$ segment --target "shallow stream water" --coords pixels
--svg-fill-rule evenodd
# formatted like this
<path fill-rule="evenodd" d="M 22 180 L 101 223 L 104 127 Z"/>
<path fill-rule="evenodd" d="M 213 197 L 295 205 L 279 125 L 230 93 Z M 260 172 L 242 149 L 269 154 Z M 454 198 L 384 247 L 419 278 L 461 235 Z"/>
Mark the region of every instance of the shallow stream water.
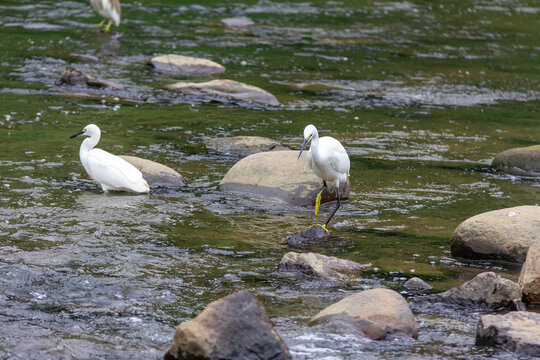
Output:
<path fill-rule="evenodd" d="M 171 342 L 176 325 L 197 315 L 210 302 L 237 290 L 248 289 L 262 301 L 295 359 L 461 359 L 514 358 L 509 354 L 473 346 L 478 314 L 456 309 L 414 307 L 420 339 L 378 342 L 358 339 L 343 331 L 306 326 L 309 318 L 328 305 L 358 291 L 384 285 L 401 292 L 404 281 L 417 275 L 430 283 L 436 292 L 455 286 L 488 269 L 515 280 L 519 273 L 519 265 L 493 262 L 469 262 L 450 256 L 449 240 L 455 227 L 470 216 L 494 209 L 540 203 L 540 179 L 507 175 L 490 169 L 491 158 L 509 148 L 538 144 L 540 137 L 539 5 L 534 1 L 319 1 L 127 1 L 122 4 L 123 23 L 107 34 L 90 30 L 100 20 L 87 1 L 54 1 L 2 0 L 0 7 L 0 337 L 0 358 L 160 359 Z M 312 208 L 292 207 L 270 199 L 245 197 L 217 191 L 218 182 L 238 159 L 207 152 L 200 142 L 211 137 L 254 135 L 276 139 L 292 149 L 300 149 L 304 126 L 313 122 L 323 135 L 331 135 L 341 141 L 351 157 L 351 196 L 332 221 L 332 239 L 312 250 L 368 265 L 359 284 L 297 282 L 277 277 L 274 273 L 283 254 L 290 250 L 285 243 L 288 235 L 301 232 L 314 221 Z M 67 138 L 92 122 L 104 131 L 99 147 L 116 154 L 134 155 L 159 162 L 179 171 L 189 184 L 181 189 L 156 188 L 148 195 L 104 194 L 85 174 L 78 157 L 80 141 Z M 177 80 L 155 75 L 144 65 L 151 57 L 170 53 L 207 58 L 223 64 L 228 70 L 222 77 L 258 86 L 276 95 L 282 107 L 225 106 L 168 92 L 162 87 Z M 73 65 L 91 75 L 123 84 L 123 91 L 79 97 L 58 81 L 66 65 Z M 227 27 L 221 19 L 246 15 L 256 24 L 248 27 Z M 333 203 L 321 206 L 321 220 L 332 210 Z"/>

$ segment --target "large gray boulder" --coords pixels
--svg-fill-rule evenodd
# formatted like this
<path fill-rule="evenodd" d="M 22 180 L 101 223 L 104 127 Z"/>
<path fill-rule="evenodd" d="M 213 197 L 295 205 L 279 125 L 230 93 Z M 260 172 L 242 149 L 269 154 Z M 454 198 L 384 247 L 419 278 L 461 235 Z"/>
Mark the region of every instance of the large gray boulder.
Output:
<path fill-rule="evenodd" d="M 347 297 L 336 303 L 326 308 L 314 316 L 310 321 L 310 325 L 330 323 L 334 326 L 352 328 L 367 337 L 374 340 L 381 340 L 399 335 L 403 335 L 412 337 L 416 339 L 418 336 L 417 326 L 413 314 L 406 301 L 400 294 L 390 289 L 379 288 L 363 291 Z"/>
<path fill-rule="evenodd" d="M 283 150 L 289 150 L 276 141 L 268 138 L 255 136 L 238 136 L 234 137 L 213 138 L 205 140 L 204 143 L 207 149 L 220 154 L 244 157 L 260 152 Z"/>
<path fill-rule="evenodd" d="M 194 360 L 222 360 L 226 359 L 249 360 L 287 360 L 291 359 L 288 349 L 275 330 L 261 302 L 256 299 L 252 294 L 244 290 L 230 295 L 210 303 L 195 319 L 179 324 L 174 335 L 174 342 L 165 355 L 164 360 Z"/>
<path fill-rule="evenodd" d="M 540 243 L 529 247 L 526 259 L 521 271 L 519 278 L 518 283 L 522 290 L 523 294 L 523 299 L 525 302 L 536 303 L 540 303 Z"/>
<path fill-rule="evenodd" d="M 540 175 L 540 145 L 510 149 L 499 154 L 493 159 L 492 166 L 499 170 L 509 173 L 519 175 Z"/>
<path fill-rule="evenodd" d="M 514 353 L 520 356 L 540 357 L 540 314 L 531 312 L 519 311 L 517 312 L 512 312 L 502 315 L 487 315 L 481 316 L 477 325 L 476 336 L 476 345 L 494 347 L 506 350 Z"/>
<path fill-rule="evenodd" d="M 316 196 L 322 187 L 322 180 L 315 175 L 308 165 L 304 153 L 297 161 L 298 151 L 272 151 L 254 154 L 242 159 L 231 168 L 219 184 L 219 190 L 253 194 L 270 198 L 276 198 L 292 205 L 307 206 L 314 205 Z M 336 199 L 336 193 L 332 189 L 323 193 L 321 202 L 328 202 Z M 349 199 L 349 183 L 340 184 L 340 191 L 341 199 Z"/>
<path fill-rule="evenodd" d="M 492 309 L 502 308 L 511 306 L 514 299 L 521 299 L 522 295 L 521 289 L 518 284 L 508 279 L 506 279 L 492 272 L 485 272 L 478 275 L 471 280 L 459 286 L 439 294 L 429 296 L 428 299 L 445 302 L 458 305 L 472 307 L 486 307 Z"/>
<path fill-rule="evenodd" d="M 279 106 L 280 104 L 276 97 L 268 92 L 257 87 L 231 80 L 220 79 L 206 82 L 195 83 L 193 82 L 180 82 L 166 86 L 166 89 L 178 92 L 185 96 L 187 96 L 203 102 L 210 102 L 214 101 L 226 104 L 246 104 L 258 106 Z"/>
<path fill-rule="evenodd" d="M 173 54 L 158 56 L 151 59 L 147 65 L 153 70 L 157 72 L 176 77 L 201 77 L 221 74 L 225 72 L 225 67 L 213 61 L 205 59 Z"/>
<path fill-rule="evenodd" d="M 518 206 L 518 207 L 508 208 L 487 212 L 471 217 L 460 224 L 455 230 L 451 240 L 451 250 L 453 256 L 474 259 L 495 259 L 523 263 L 530 245 L 540 244 L 540 206 Z"/>
<path fill-rule="evenodd" d="M 184 180 L 181 174 L 172 169 L 171 168 L 153 161 L 132 156 L 120 155 L 120 157 L 134 166 L 140 171 L 142 172 L 144 178 L 150 186 L 162 186 L 169 187 L 184 186 L 185 184 Z"/>
<path fill-rule="evenodd" d="M 316 278 L 324 280 L 351 281 L 356 281 L 360 279 L 361 275 L 361 269 L 368 267 L 372 264 L 362 265 L 353 261 L 333 257 L 311 252 L 307 253 L 288 252 L 282 258 L 278 267 L 278 273 L 288 277 L 307 277 Z"/>

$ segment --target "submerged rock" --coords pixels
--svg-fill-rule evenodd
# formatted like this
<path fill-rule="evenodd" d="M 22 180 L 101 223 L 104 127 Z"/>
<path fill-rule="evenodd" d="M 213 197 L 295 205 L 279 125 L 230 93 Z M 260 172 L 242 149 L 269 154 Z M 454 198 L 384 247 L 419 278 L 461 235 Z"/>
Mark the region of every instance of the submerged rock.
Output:
<path fill-rule="evenodd" d="M 287 238 L 287 242 L 289 246 L 294 247 L 303 247 L 319 242 L 323 241 L 329 238 L 330 232 L 325 230 L 322 226 L 317 224 L 308 228 L 304 233 L 291 235 Z"/>
<path fill-rule="evenodd" d="M 417 277 L 413 277 L 405 282 L 404 284 L 404 288 L 412 292 L 421 292 L 425 291 L 433 289 L 432 288 L 432 286 L 427 283 L 423 280 Z"/>
<path fill-rule="evenodd" d="M 166 166 L 149 160 L 138 158 L 139 157 L 121 155 L 120 157 L 134 166 L 140 171 L 142 172 L 144 178 L 150 186 L 171 186 L 175 187 L 180 186 L 184 186 L 185 184 L 184 180 L 181 174 Z"/>
<path fill-rule="evenodd" d="M 481 316 L 477 325 L 475 345 L 495 347 L 506 350 L 521 356 L 540 357 L 540 314 L 531 312 L 519 311 L 521 312 L 512 312 L 502 315 L 487 315 Z"/>
<path fill-rule="evenodd" d="M 485 272 L 478 275 L 471 280 L 459 286 L 442 293 L 429 296 L 425 299 L 438 301 L 470 307 L 486 307 L 492 309 L 497 309 L 511 306 L 514 299 L 521 299 L 522 293 L 519 285 L 512 281 L 501 277 L 493 272 Z"/>
<path fill-rule="evenodd" d="M 540 175 L 540 145 L 510 149 L 499 154 L 492 160 L 492 166 L 497 169 L 509 173 L 519 175 Z"/>
<path fill-rule="evenodd" d="M 362 265 L 353 261 L 341 259 L 311 252 L 305 253 L 288 252 L 282 258 L 278 267 L 278 273 L 291 277 L 311 277 L 326 280 L 352 281 L 360 279 L 360 270 L 371 265 Z"/>
<path fill-rule="evenodd" d="M 241 157 L 245 157 L 259 152 L 283 150 L 289 150 L 276 141 L 268 138 L 255 136 L 238 136 L 234 137 L 214 138 L 203 141 L 208 149 L 221 154 Z"/>
<path fill-rule="evenodd" d="M 268 92 L 257 87 L 231 80 L 222 79 L 199 83 L 187 82 L 180 82 L 166 86 L 167 89 L 179 92 L 186 96 L 195 97 L 201 101 L 208 102 L 214 101 L 226 104 L 248 104 L 266 106 L 279 106 L 280 104 L 276 97 Z"/>
<path fill-rule="evenodd" d="M 375 340 L 381 340 L 400 335 L 411 336 L 409 337 L 418 338 L 418 332 L 416 323 L 413 314 L 406 301 L 399 293 L 389 289 L 380 288 L 363 291 L 347 297 L 336 303 L 326 308 L 314 316 L 310 321 L 310 325 L 325 323 L 329 323 L 335 326 L 348 328 L 369 338 Z"/>
<path fill-rule="evenodd" d="M 519 278 L 518 283 L 522 290 L 524 301 L 532 303 L 540 303 L 540 244 L 536 244 L 529 247 L 526 259 L 521 271 Z"/>
<path fill-rule="evenodd" d="M 221 181 L 219 185 L 219 190 L 259 195 L 263 197 L 278 199 L 292 205 L 307 206 L 313 206 L 316 196 L 322 187 L 322 180 L 315 175 L 308 165 L 304 153 L 297 161 L 298 151 L 272 151 L 254 154 L 242 159 L 233 166 Z M 323 193 L 321 203 L 336 200 L 336 195 L 329 183 L 330 190 Z M 340 192 L 342 201 L 349 198 L 349 183 L 340 184 Z"/>
<path fill-rule="evenodd" d="M 275 330 L 262 304 L 250 293 L 244 290 L 230 295 L 215 301 L 210 304 L 193 320 L 181 323 L 177 328 L 174 335 L 174 342 L 165 355 L 165 360 L 181 359 L 220 360 L 224 359 L 255 360 L 286 360 L 291 359 L 288 349 Z"/>
<path fill-rule="evenodd" d="M 519 206 L 518 207 L 508 208 L 487 212 L 471 217 L 460 224 L 455 230 L 451 240 L 451 247 L 452 255 L 459 257 L 475 259 L 497 259 L 522 263 L 525 259 L 529 246 L 540 243 L 540 206 Z"/>
<path fill-rule="evenodd" d="M 123 86 L 119 84 L 110 81 L 98 79 L 92 76 L 86 74 L 81 70 L 71 66 L 67 66 L 61 76 L 60 83 L 63 84 L 73 86 L 80 86 L 94 88 L 104 88 L 123 89 Z"/>
<path fill-rule="evenodd" d="M 205 59 L 179 55 L 170 54 L 168 55 L 158 56 L 151 59 L 147 65 L 154 71 L 177 77 L 200 77 L 220 74 L 225 72 L 225 67 L 215 62 Z"/>

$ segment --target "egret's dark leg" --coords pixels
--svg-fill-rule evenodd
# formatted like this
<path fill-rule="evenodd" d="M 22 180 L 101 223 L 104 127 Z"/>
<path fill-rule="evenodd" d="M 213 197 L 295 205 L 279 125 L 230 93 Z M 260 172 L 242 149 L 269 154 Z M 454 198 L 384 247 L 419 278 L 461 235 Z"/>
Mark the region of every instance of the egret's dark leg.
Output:
<path fill-rule="evenodd" d="M 332 213 L 327 220 L 325 224 L 326 227 L 330 221 L 340 206 L 340 200 L 339 187 L 338 185 L 336 189 L 337 195 L 337 205 L 335 209 L 334 209 Z"/>

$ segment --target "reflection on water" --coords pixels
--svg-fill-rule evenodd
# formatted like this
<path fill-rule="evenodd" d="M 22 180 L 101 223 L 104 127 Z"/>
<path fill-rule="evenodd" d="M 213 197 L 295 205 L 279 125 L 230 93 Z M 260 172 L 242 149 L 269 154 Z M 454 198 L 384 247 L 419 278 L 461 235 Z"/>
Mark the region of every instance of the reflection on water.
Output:
<path fill-rule="evenodd" d="M 194 317 L 210 302 L 235 290 L 249 289 L 262 300 L 295 359 L 404 358 L 408 359 L 512 358 L 508 355 L 473 346 L 477 313 L 413 303 L 420 339 L 382 342 L 359 339 L 345 330 L 306 326 L 310 317 L 326 306 L 360 290 L 383 286 L 403 291 L 402 284 L 412 276 L 420 276 L 441 292 L 489 269 L 515 280 L 519 269 L 507 264 L 466 262 L 450 257 L 449 239 L 455 227 L 466 218 L 484 211 L 539 202 L 540 178 L 531 176 L 514 176 L 496 172 L 488 167 L 494 155 L 507 148 L 536 144 L 540 138 L 537 115 L 538 83 L 535 28 L 539 6 L 531 1 L 506 2 L 392 2 L 342 1 L 280 2 L 264 0 L 229 3 L 211 0 L 181 5 L 172 0 L 154 0 L 123 4 L 123 24 L 108 35 L 90 31 L 98 17 L 87 2 L 6 0 L 0 5 L 0 103 L 0 311 L 1 357 L 161 359 L 178 323 Z M 308 250 L 371 264 L 357 284 L 297 282 L 274 276 L 278 262 L 287 251 L 286 238 L 316 222 L 312 208 L 293 207 L 264 198 L 219 193 L 217 184 L 238 158 L 208 153 L 199 142 L 215 136 L 254 135 L 273 138 L 294 149 L 300 149 L 302 128 L 309 123 L 317 124 L 322 136 L 333 135 L 343 143 L 351 157 L 351 197 L 335 214 L 331 239 Z M 144 65 L 151 56 L 171 53 L 207 58 L 226 65 L 225 77 L 255 85 L 274 93 L 284 107 L 267 110 L 209 104 L 203 106 L 204 99 L 186 99 L 162 89 L 174 80 L 152 74 Z M 103 194 L 98 185 L 87 179 L 78 158 L 79 143 L 68 142 L 68 136 L 89 123 L 98 123 L 105 134 L 99 146 L 116 154 L 134 155 L 157 161 L 180 171 L 189 185 L 181 189 L 154 188 L 149 195 Z M 58 81 L 66 65 L 74 65 L 93 76 L 123 84 L 124 90 L 101 91 L 60 85 Z M 226 27 L 220 20 L 234 16 L 246 16 L 255 24 L 239 28 Z M 323 203 L 320 216 L 325 216 L 335 205 Z"/>

